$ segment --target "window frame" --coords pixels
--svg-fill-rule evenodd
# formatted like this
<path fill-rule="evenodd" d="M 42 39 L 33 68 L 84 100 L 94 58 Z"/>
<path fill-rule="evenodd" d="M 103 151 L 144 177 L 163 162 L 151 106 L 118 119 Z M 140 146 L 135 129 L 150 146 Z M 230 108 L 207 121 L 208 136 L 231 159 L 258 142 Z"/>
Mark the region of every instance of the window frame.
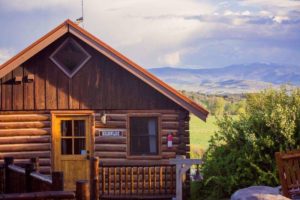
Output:
<path fill-rule="evenodd" d="M 157 113 L 129 113 L 127 117 L 127 154 L 126 158 L 129 159 L 155 159 L 161 159 L 162 157 L 161 150 L 162 146 L 161 141 L 162 143 L 161 134 L 161 114 Z M 147 155 L 131 155 L 131 151 L 130 147 L 131 143 L 130 122 L 130 118 L 132 118 L 133 117 L 146 117 L 153 118 L 153 117 L 157 118 L 157 154 L 155 155 L 151 154 Z"/>
<path fill-rule="evenodd" d="M 65 39 L 49 57 L 52 62 L 59 68 L 70 78 L 72 78 L 87 62 L 91 59 L 91 55 L 88 52 L 88 51 L 83 48 L 76 40 L 71 37 L 69 37 Z M 63 64 L 55 59 L 56 52 L 57 53 L 69 42 L 71 42 L 72 43 L 82 51 L 87 57 L 83 60 L 81 64 L 77 65 L 73 71 L 71 72 L 69 72 Z"/>

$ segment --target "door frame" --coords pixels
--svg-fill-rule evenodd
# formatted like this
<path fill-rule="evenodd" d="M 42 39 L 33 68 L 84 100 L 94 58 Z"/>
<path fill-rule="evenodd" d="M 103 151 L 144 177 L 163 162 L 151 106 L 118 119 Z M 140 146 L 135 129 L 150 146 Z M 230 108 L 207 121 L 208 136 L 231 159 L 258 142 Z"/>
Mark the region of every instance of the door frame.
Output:
<path fill-rule="evenodd" d="M 54 129 L 56 118 L 63 117 L 80 117 L 78 116 L 86 117 L 88 118 L 88 122 L 89 130 L 87 131 L 90 135 L 90 149 L 89 170 L 90 172 L 89 181 L 92 180 L 92 163 L 94 155 L 94 151 L 95 131 L 95 115 L 94 111 L 73 111 L 67 110 L 69 111 L 51 111 L 51 172 L 55 171 L 56 165 L 55 147 L 56 143 L 54 131 L 56 129 Z"/>

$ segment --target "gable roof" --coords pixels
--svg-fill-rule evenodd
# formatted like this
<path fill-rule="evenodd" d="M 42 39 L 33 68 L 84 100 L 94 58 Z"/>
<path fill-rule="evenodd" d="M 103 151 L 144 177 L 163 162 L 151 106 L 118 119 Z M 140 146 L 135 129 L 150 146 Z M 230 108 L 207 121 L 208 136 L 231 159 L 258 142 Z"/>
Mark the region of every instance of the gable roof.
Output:
<path fill-rule="evenodd" d="M 69 19 L 64 22 L 48 33 L 26 48 L 16 55 L 0 66 L 0 78 L 1 78 L 35 55 L 42 50 L 68 32 L 74 35 L 101 53 L 106 56 L 137 77 L 182 107 L 200 118 L 205 121 L 207 117 L 209 112 L 204 108 L 179 92 L 146 70 L 123 55 L 111 47 L 76 24 Z"/>

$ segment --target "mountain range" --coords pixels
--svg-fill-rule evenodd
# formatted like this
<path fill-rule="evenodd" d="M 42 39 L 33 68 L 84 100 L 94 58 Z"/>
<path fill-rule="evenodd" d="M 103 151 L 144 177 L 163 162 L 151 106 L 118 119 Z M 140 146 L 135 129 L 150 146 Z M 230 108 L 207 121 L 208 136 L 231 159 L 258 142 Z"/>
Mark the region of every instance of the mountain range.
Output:
<path fill-rule="evenodd" d="M 253 63 L 249 64 L 232 65 L 220 68 L 193 69 L 185 68 L 174 68 L 170 67 L 152 68 L 148 70 L 164 81 L 173 86 L 178 90 L 199 91 L 204 93 L 213 94 L 236 93 L 241 93 L 256 92 L 270 87 L 277 88 L 283 85 L 288 85 L 292 87 L 296 87 L 300 86 L 300 65 L 287 65 L 271 63 Z"/>

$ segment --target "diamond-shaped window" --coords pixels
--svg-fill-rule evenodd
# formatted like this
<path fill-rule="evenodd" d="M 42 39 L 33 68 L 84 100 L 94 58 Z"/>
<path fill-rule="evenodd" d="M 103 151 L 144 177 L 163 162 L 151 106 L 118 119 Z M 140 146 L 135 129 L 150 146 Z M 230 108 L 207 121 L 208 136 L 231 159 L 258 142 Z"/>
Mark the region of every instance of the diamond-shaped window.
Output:
<path fill-rule="evenodd" d="M 50 58 L 64 73 L 70 77 L 74 76 L 85 63 L 89 60 L 91 56 L 73 39 L 72 38 L 68 38 L 54 51 L 50 57 Z"/>

